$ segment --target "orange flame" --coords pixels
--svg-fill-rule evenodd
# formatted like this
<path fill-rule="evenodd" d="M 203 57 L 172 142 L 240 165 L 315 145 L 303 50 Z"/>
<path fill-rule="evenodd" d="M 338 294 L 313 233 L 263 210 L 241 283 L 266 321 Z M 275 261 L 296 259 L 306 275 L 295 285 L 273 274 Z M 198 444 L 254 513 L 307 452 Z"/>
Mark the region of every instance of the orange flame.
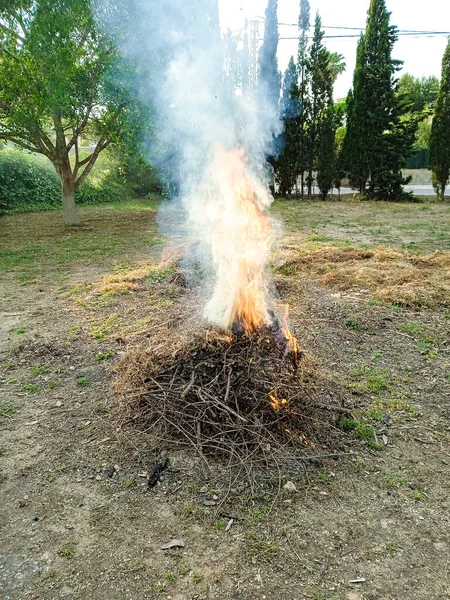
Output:
<path fill-rule="evenodd" d="M 214 162 L 213 187 L 209 190 L 214 196 L 214 211 L 211 215 L 214 233 L 211 239 L 213 258 L 216 265 L 217 280 L 214 293 L 204 312 L 209 320 L 227 329 L 239 321 L 247 331 L 254 330 L 271 321 L 267 306 L 267 292 L 264 271 L 269 255 L 272 232 L 271 220 L 265 211 L 273 200 L 268 191 L 252 174 L 247 165 L 248 160 L 242 147 L 229 152 L 219 147 L 216 151 Z"/>
<path fill-rule="evenodd" d="M 219 146 L 214 155 L 213 171 L 208 178 L 209 184 L 205 189 L 209 197 L 207 202 L 201 209 L 210 231 L 210 241 L 217 278 L 213 295 L 205 309 L 205 315 L 208 320 L 226 329 L 230 329 L 235 323 L 241 324 L 247 333 L 272 322 L 268 305 L 268 296 L 265 275 L 265 268 L 268 262 L 272 237 L 272 222 L 266 211 L 273 200 L 268 190 L 259 180 L 248 166 L 248 159 L 243 148 L 238 147 L 230 152 Z M 281 305 L 284 310 L 282 330 L 285 337 L 295 366 L 298 359 L 298 342 L 289 329 L 287 322 L 289 309 L 288 305 Z"/>
<path fill-rule="evenodd" d="M 296 365 L 298 361 L 299 350 L 299 346 L 298 341 L 291 331 L 288 325 L 289 309 L 289 304 L 278 304 L 277 302 L 276 306 L 283 308 L 284 312 L 283 317 L 282 327 L 282 331 L 284 335 L 291 353 L 294 364 Z"/>
<path fill-rule="evenodd" d="M 287 404 L 287 400 L 283 399 L 279 400 L 276 396 L 275 394 L 271 393 L 269 396 L 272 406 L 276 411 L 280 409 L 283 406 Z"/>

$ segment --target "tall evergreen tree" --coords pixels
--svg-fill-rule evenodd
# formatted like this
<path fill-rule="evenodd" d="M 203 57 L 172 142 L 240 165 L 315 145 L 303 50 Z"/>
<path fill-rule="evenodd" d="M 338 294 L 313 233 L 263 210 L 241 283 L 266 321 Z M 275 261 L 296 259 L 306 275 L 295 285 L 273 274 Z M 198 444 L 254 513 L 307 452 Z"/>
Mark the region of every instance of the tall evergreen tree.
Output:
<path fill-rule="evenodd" d="M 259 55 L 259 83 L 271 109 L 277 112 L 280 95 L 281 77 L 278 68 L 277 52 L 279 36 L 278 27 L 278 20 L 277 16 L 278 0 L 268 0 L 268 4 L 265 13 L 265 24 L 263 44 L 262 44 Z"/>
<path fill-rule="evenodd" d="M 450 39 L 445 51 L 442 64 L 442 74 L 440 88 L 436 103 L 431 132 L 430 145 L 430 159 L 429 163 L 433 178 L 433 185 L 440 200 L 444 200 L 445 190 L 450 178 Z"/>
<path fill-rule="evenodd" d="M 385 0 L 371 0 L 365 33 L 361 37 L 358 46 L 352 93 L 348 96 L 348 123 L 346 139 L 344 144 L 345 160 L 352 184 L 364 193 L 369 182 L 368 194 L 373 198 L 397 199 L 405 195 L 402 186 L 410 181 L 402 177 L 401 170 L 405 164 L 405 158 L 410 155 L 418 120 L 411 118 L 405 119 L 406 107 L 402 106 L 396 93 L 397 85 L 395 74 L 401 63 L 392 59 L 392 50 L 397 39 L 396 28 L 389 24 L 390 14 L 386 9 Z"/>
<path fill-rule="evenodd" d="M 303 198 L 304 192 L 304 173 L 307 168 L 307 153 L 306 124 L 309 117 L 309 98 L 307 93 L 309 73 L 308 74 L 307 61 L 308 34 L 310 27 L 310 5 L 309 0 L 300 0 L 299 29 L 298 70 L 299 83 L 298 96 L 300 107 L 300 112 L 297 121 L 297 171 L 300 175 L 301 181 L 301 195 Z"/>
<path fill-rule="evenodd" d="M 296 185 L 298 176 L 297 165 L 298 118 L 299 114 L 298 85 L 298 75 L 293 56 L 291 58 L 283 78 L 282 95 L 280 103 L 280 115 L 283 121 L 283 133 L 281 137 L 281 150 L 275 162 L 275 172 L 276 180 L 278 184 L 279 191 L 282 195 L 289 194 Z"/>
<path fill-rule="evenodd" d="M 370 174 L 369 146 L 367 137 L 370 127 L 367 114 L 368 104 L 365 92 L 367 84 L 364 66 L 366 62 L 364 37 L 362 34 L 357 47 L 356 65 L 353 78 L 353 89 L 349 91 L 346 102 L 347 110 L 347 126 L 340 160 L 344 172 L 348 175 L 351 185 L 359 190 L 361 194 L 365 193 L 366 187 Z"/>
<path fill-rule="evenodd" d="M 319 151 L 321 132 L 329 138 L 330 134 L 329 130 L 332 125 L 332 109 L 333 105 L 332 94 L 332 81 L 330 69 L 330 54 L 323 44 L 324 35 L 320 15 L 316 14 L 313 39 L 309 53 L 308 67 L 309 75 L 310 101 L 310 112 L 307 129 L 307 158 L 308 174 L 307 178 L 308 196 L 312 194 L 313 173 L 316 163 L 317 155 Z"/>

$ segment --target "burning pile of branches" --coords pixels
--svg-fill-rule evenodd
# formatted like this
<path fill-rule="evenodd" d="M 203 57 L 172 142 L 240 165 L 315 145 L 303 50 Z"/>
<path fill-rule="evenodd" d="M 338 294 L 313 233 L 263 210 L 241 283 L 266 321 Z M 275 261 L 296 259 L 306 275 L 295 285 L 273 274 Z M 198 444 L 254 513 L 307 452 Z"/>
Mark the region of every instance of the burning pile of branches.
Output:
<path fill-rule="evenodd" d="M 218 147 L 198 193 L 206 202 L 195 214 L 198 229 L 210 250 L 215 276 L 214 291 L 202 315 L 212 326 L 171 353 L 167 347 L 174 332 L 150 352 L 141 347 L 122 361 L 122 383 L 141 381 L 142 389 L 126 396 L 131 419 L 152 434 L 155 445 L 163 448 L 184 446 L 195 449 L 206 466 L 209 456 L 225 458 L 229 465 L 241 464 L 246 470 L 256 466 L 285 463 L 299 456 L 316 452 L 318 447 L 340 448 L 335 438 L 342 435 L 334 425 L 339 407 L 330 405 L 330 389 L 334 386 L 315 371 L 311 360 L 301 350 L 287 323 L 287 305 L 282 319 L 278 320 L 274 312 L 280 308 L 269 296 L 266 270 L 274 228 L 268 211 L 272 198 L 251 167 L 243 148 L 228 150 Z M 321 403 L 321 394 L 327 399 Z"/>
<path fill-rule="evenodd" d="M 167 357 L 149 353 L 147 361 L 141 351 L 125 359 L 122 365 L 124 381 L 140 376 L 142 388 L 139 392 L 127 395 L 128 416 L 142 429 L 149 430 L 156 447 L 187 447 L 195 450 L 207 466 L 208 457 L 224 458 L 230 466 L 238 463 L 246 468 L 291 462 L 300 456 L 312 455 L 324 448 L 339 448 L 339 430 L 333 425 L 341 408 L 337 405 L 330 406 L 330 382 L 320 378 L 311 359 L 295 346 L 277 322 L 248 332 L 238 326 L 228 335 L 213 329 L 208 329 Z M 322 393 L 327 395 L 327 404 L 321 402 Z"/>

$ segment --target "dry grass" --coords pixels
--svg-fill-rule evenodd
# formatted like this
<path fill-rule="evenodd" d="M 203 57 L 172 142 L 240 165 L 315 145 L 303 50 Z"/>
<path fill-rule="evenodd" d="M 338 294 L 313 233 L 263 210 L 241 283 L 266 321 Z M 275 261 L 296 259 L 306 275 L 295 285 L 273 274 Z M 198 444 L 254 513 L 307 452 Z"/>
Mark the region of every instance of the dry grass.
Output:
<path fill-rule="evenodd" d="M 443 251 L 423 256 L 418 256 L 408 251 L 379 246 L 373 250 L 364 250 L 352 247 L 348 248 L 325 247 L 315 251 L 304 251 L 299 247 L 290 246 L 287 250 L 287 258 L 279 270 L 284 273 L 309 276 L 313 273 L 320 276 L 320 282 L 325 285 L 334 287 L 340 290 L 364 289 L 383 302 L 412 307 L 448 306 L 450 302 L 450 253 Z"/>

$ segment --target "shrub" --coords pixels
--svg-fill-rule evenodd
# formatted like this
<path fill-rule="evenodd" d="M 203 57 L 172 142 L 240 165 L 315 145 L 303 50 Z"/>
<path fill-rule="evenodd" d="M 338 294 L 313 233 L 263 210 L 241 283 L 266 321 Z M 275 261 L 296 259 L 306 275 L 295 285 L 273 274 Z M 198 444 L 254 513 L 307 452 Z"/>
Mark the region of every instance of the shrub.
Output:
<path fill-rule="evenodd" d="M 52 166 L 33 156 L 24 152 L 5 148 L 0 151 L 0 212 L 19 212 L 35 210 L 44 210 L 59 207 L 61 203 L 61 185 L 58 177 Z"/>
<path fill-rule="evenodd" d="M 21 151 L 3 147 L 0 151 L 0 214 L 5 213 L 39 211 L 61 208 L 61 183 L 52 165 L 43 158 Z M 107 157 L 100 157 L 90 175 L 77 191 L 76 196 L 77 204 L 95 204 L 123 200 L 133 195 L 133 191 L 119 175 L 117 167 L 114 161 Z"/>

